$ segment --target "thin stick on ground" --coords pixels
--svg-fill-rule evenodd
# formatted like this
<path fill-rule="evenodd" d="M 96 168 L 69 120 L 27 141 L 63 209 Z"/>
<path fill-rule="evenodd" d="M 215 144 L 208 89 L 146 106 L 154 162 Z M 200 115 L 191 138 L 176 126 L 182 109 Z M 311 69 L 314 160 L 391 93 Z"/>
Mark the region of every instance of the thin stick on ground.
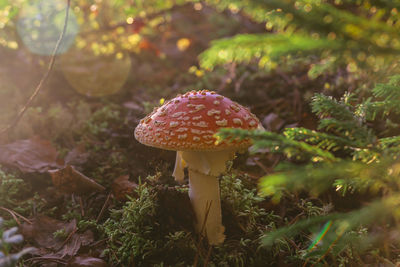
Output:
<path fill-rule="evenodd" d="M 99 222 L 102 217 L 104 213 L 106 208 L 108 205 L 111 195 L 111 194 L 110 192 L 107 196 L 107 197 L 101 209 L 100 213 L 99 213 L 97 218 L 96 219 L 96 223 L 100 223 Z"/>
<path fill-rule="evenodd" d="M 203 239 L 206 235 L 206 233 L 203 234 L 209 213 L 210 209 L 211 209 L 212 201 L 206 203 L 206 209 L 204 221 L 203 221 L 201 229 L 200 234 L 199 240 L 196 246 L 197 248 L 197 253 L 196 253 L 193 265 L 195 267 L 197 266 L 199 257 L 200 255 L 200 249 L 201 243 Z"/>
<path fill-rule="evenodd" d="M 14 211 L 4 207 L 0 207 L 0 209 L 8 212 L 14 219 L 17 223 L 18 225 L 22 225 L 21 224 L 17 217 L 21 218 L 23 220 L 29 224 L 32 224 L 32 222 L 28 219 L 18 213 Z"/>
<path fill-rule="evenodd" d="M 209 266 L 208 265 L 208 263 L 210 258 L 211 252 L 213 247 L 211 246 L 210 245 L 207 253 L 206 258 L 203 265 L 205 267 Z"/>
<path fill-rule="evenodd" d="M 7 133 L 13 129 L 18 123 L 26 111 L 32 104 L 34 100 L 37 96 L 45 83 L 48 79 L 53 69 L 56 57 L 58 51 L 67 29 L 68 20 L 69 16 L 70 2 L 72 0 L 67 0 L 66 14 L 65 17 L 63 29 L 60 35 L 52 54 L 47 70 L 38 84 L 35 89 L 33 93 L 29 98 L 23 107 L 9 125 L 0 130 L 0 136 Z"/>
<path fill-rule="evenodd" d="M 79 198 L 79 203 L 82 217 L 84 217 L 85 214 L 83 204 L 82 198 L 80 195 L 79 197 L 78 200 Z"/>

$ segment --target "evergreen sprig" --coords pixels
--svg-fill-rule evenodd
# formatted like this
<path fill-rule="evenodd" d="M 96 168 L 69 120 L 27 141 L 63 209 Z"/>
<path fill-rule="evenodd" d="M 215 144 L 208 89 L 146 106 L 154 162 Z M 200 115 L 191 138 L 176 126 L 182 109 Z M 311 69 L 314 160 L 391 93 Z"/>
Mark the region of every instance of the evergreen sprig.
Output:
<path fill-rule="evenodd" d="M 372 236 L 368 234 L 363 226 L 374 223 L 385 223 L 393 219 L 398 219 L 396 215 L 400 210 L 400 195 L 398 194 L 383 200 L 378 200 L 361 209 L 345 213 L 333 213 L 326 215 L 317 216 L 306 219 L 294 224 L 266 234 L 262 237 L 262 243 L 266 246 L 271 246 L 278 240 L 285 238 L 291 238 L 295 243 L 299 234 L 312 233 L 310 245 L 305 249 L 304 258 L 318 260 L 329 251 L 336 255 L 349 246 L 356 247 L 361 251 L 370 248 L 384 237 L 384 232 L 379 232 Z"/>
<path fill-rule="evenodd" d="M 259 66 L 263 68 L 275 68 L 278 57 L 290 55 L 306 55 L 311 52 L 313 53 L 317 50 L 332 50 L 339 49 L 343 45 L 338 42 L 334 42 L 327 39 L 314 39 L 301 34 L 291 35 L 282 34 L 278 35 L 272 34 L 241 34 L 234 37 L 213 41 L 211 47 L 199 56 L 202 68 L 212 69 L 214 66 L 232 62 L 245 63 L 249 63 L 252 59 L 257 58 Z"/>
<path fill-rule="evenodd" d="M 332 189 L 343 195 L 358 193 L 367 193 L 371 196 L 375 196 L 376 200 L 363 208 L 346 213 L 336 213 L 307 219 L 286 227 L 264 234 L 263 245 L 269 245 L 284 237 L 293 238 L 303 231 L 318 233 L 317 228 L 323 224 L 329 224 L 330 229 L 323 233 L 323 243 L 319 241 L 307 242 L 311 248 L 305 249 L 304 257 L 308 259 L 318 258 L 328 252 L 338 253 L 344 248 L 367 241 L 371 243 L 378 242 L 379 238 L 368 233 L 372 226 L 383 221 L 373 220 L 369 218 L 395 218 L 400 206 L 400 166 L 399 162 L 400 148 L 400 135 L 386 136 L 371 127 L 375 122 L 396 124 L 390 121 L 389 116 L 400 112 L 400 103 L 396 105 L 400 96 L 400 75 L 390 77 L 389 83 L 375 85 L 370 98 L 358 99 L 347 93 L 339 100 L 318 93 L 312 98 L 312 110 L 319 118 L 318 131 L 301 128 L 288 128 L 281 134 L 258 130 L 252 131 L 233 129 L 222 129 L 219 134 L 221 138 L 229 140 L 249 138 L 253 141 L 255 149 L 266 148 L 271 152 L 285 154 L 289 163 L 278 165 L 274 173 L 261 178 L 259 185 L 260 194 L 277 202 L 288 192 L 307 192 L 313 196 L 318 196 Z M 363 234 L 357 233 L 362 229 Z"/>
<path fill-rule="evenodd" d="M 332 59 L 337 64 L 351 64 L 353 71 L 360 67 L 366 66 L 376 68 L 383 62 L 387 63 L 396 61 L 396 57 L 388 57 L 388 55 L 398 54 L 400 50 L 400 37 L 399 32 L 400 28 L 398 10 L 399 6 L 397 2 L 385 1 L 357 1 L 297 0 L 282 1 L 278 0 L 251 0 L 245 1 L 233 0 L 205 1 L 221 10 L 226 9 L 236 12 L 241 11 L 255 21 L 265 23 L 268 32 L 263 34 L 239 35 L 230 38 L 214 41 L 211 47 L 200 56 L 201 66 L 210 69 L 217 65 L 233 62 L 248 62 L 253 58 L 259 59 L 259 66 L 273 68 L 280 62 L 278 57 L 296 54 L 307 54 L 311 52 L 315 55 L 319 55 L 321 60 Z M 270 32 L 274 33 L 272 38 Z"/>

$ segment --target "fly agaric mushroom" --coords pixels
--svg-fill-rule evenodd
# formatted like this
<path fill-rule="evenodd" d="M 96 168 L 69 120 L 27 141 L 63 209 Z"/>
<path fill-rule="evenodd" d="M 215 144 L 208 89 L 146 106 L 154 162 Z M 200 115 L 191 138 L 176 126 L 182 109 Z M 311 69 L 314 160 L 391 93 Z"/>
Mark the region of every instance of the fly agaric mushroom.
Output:
<path fill-rule="evenodd" d="M 189 92 L 164 103 L 161 107 L 156 108 L 139 123 L 135 130 L 135 138 L 143 144 L 163 149 L 177 151 L 175 166 L 173 175 L 177 181 L 182 182 L 184 177 L 183 167 L 187 166 L 189 171 L 189 196 L 195 212 L 197 221 L 196 229 L 206 235 L 209 243 L 213 245 L 221 244 L 225 238 L 222 222 L 219 183 L 218 176 L 226 171 L 226 162 L 233 159 L 236 151 L 246 148 L 251 144 L 249 140 L 218 141 L 214 136 L 220 128 L 232 128 L 253 129 L 262 128 L 258 118 L 246 108 L 212 91 L 203 90 Z"/>

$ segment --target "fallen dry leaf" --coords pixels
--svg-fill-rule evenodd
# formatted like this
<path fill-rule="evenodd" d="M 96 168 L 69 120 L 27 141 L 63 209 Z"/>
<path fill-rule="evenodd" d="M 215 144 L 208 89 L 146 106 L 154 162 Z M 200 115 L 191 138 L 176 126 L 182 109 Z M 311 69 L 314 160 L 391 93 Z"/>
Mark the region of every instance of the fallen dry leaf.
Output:
<path fill-rule="evenodd" d="M 62 222 L 44 215 L 40 215 L 32 220 L 32 224 L 24 223 L 21 228 L 22 233 L 25 238 L 32 241 L 35 245 L 39 247 L 35 254 L 40 257 L 35 257 L 35 261 L 41 261 L 50 258 L 61 259 L 67 256 L 71 257 L 76 255 L 82 246 L 87 246 L 94 241 L 93 233 L 89 230 L 81 234 L 77 233 L 76 219 L 74 219 L 69 222 Z M 62 237 L 56 237 L 54 233 L 61 230 L 63 232 Z"/>
<path fill-rule="evenodd" d="M 123 175 L 125 176 L 121 176 L 113 181 L 112 187 L 112 191 L 116 199 L 122 201 L 127 200 L 126 195 L 131 195 L 138 185 L 136 183 L 129 181 L 129 176 L 127 175 Z"/>
<path fill-rule="evenodd" d="M 61 169 L 49 171 L 54 185 L 58 189 L 63 192 L 69 194 L 73 193 L 79 195 L 85 194 L 93 192 L 99 192 L 105 190 L 105 188 L 90 178 L 75 169 L 73 166 L 68 165 Z"/>
<path fill-rule="evenodd" d="M 54 238 L 54 233 L 59 230 L 63 230 L 66 236 L 70 235 L 74 231 L 76 231 L 76 219 L 66 223 L 49 217 L 44 215 L 40 215 L 32 220 L 32 224 L 24 223 L 22 226 L 22 233 L 25 238 L 33 240 L 40 247 L 57 251 L 61 249 L 65 240 L 58 238 Z"/>
<path fill-rule="evenodd" d="M 31 173 L 36 172 L 43 173 L 51 169 L 60 168 L 63 164 L 57 163 L 57 151 L 49 141 L 41 139 L 40 137 L 34 137 L 30 139 L 21 140 L 8 144 L 4 145 L 0 145 L 0 164 L 2 164 L 17 168 L 21 171 L 27 173 Z"/>
<path fill-rule="evenodd" d="M 79 166 L 85 163 L 87 160 L 89 156 L 89 154 L 90 153 L 86 152 L 84 145 L 79 145 L 73 149 L 66 155 L 65 160 L 65 164 L 69 165 L 78 166 Z"/>
<path fill-rule="evenodd" d="M 80 257 L 75 257 L 71 260 L 67 266 L 68 267 L 105 267 L 109 266 L 107 264 L 104 260 L 97 258 L 85 256 L 78 256 Z"/>

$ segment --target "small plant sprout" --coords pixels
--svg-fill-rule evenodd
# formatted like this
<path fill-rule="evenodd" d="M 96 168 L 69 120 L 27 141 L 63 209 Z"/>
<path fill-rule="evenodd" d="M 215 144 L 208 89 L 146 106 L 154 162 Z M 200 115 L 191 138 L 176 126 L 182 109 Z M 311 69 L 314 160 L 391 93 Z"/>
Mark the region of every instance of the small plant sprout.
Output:
<path fill-rule="evenodd" d="M 197 223 L 196 227 L 199 233 L 206 236 L 210 244 L 215 245 L 223 243 L 225 237 L 222 223 L 219 182 L 218 177 L 226 171 L 226 162 L 233 159 L 236 151 L 247 148 L 251 144 L 248 139 L 233 139 L 221 141 L 214 136 L 220 128 L 240 128 L 250 130 L 260 128 L 260 123 L 256 116 L 246 108 L 212 91 L 204 90 L 200 91 L 192 91 L 165 102 L 161 107 L 155 109 L 139 123 L 135 130 L 135 138 L 140 142 L 146 145 L 164 149 L 177 151 L 173 175 L 177 181 L 182 181 L 184 177 L 184 167 L 188 166 L 189 174 L 189 196 L 196 215 Z"/>

